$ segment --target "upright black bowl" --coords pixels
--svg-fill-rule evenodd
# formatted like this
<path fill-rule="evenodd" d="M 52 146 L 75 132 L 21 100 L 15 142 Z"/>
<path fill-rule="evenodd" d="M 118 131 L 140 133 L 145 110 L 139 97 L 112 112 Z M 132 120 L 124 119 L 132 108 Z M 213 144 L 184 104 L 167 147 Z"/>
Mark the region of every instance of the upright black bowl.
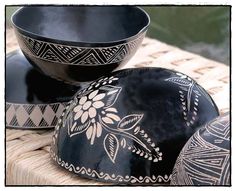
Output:
<path fill-rule="evenodd" d="M 19 44 L 24 54 L 28 60 L 45 74 L 57 79 L 68 82 L 73 83 L 93 80 L 110 72 L 122 64 L 124 64 L 133 56 L 143 39 L 150 21 L 149 17 L 141 8 L 130 6 L 39 6 L 28 6 L 20 9 L 12 16 L 12 21 Z"/>

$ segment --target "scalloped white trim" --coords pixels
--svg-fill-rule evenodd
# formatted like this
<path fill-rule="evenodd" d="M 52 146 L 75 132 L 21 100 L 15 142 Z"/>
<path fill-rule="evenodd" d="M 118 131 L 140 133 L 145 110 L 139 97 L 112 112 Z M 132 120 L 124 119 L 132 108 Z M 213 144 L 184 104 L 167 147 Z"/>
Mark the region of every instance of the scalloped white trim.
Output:
<path fill-rule="evenodd" d="M 64 161 L 60 158 L 51 150 L 51 156 L 52 158 L 57 164 L 66 169 L 77 174 L 84 175 L 84 174 L 92 178 L 99 177 L 97 178 L 102 179 L 105 181 L 116 181 L 122 183 L 133 183 L 131 184 L 140 183 L 147 183 L 145 184 L 152 183 L 156 183 L 154 184 L 161 183 L 167 183 L 170 181 L 171 177 L 171 175 L 165 175 L 164 177 L 160 175 L 157 176 L 153 175 L 152 176 L 152 177 L 147 176 L 143 177 L 142 176 L 136 177 L 127 175 L 125 176 L 117 175 L 113 174 L 111 175 L 105 172 L 98 172 L 92 169 L 83 167 L 76 166 L 76 168 L 74 165 Z"/>

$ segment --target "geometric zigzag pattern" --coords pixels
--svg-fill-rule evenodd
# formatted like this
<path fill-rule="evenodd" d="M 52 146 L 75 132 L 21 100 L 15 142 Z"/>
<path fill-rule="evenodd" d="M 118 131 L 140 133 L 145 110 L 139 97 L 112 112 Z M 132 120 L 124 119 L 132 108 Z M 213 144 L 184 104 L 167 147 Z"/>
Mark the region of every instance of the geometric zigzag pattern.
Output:
<path fill-rule="evenodd" d="M 171 183 L 173 185 L 230 185 L 230 153 L 229 149 L 230 145 L 230 132 L 229 115 L 218 118 L 211 123 L 207 125 L 199 130 L 191 137 L 182 150 L 177 160 L 172 174 Z"/>
<path fill-rule="evenodd" d="M 22 104 L 6 103 L 6 127 L 17 128 L 33 129 L 36 128 L 53 128 L 57 125 L 57 121 L 60 116 L 61 115 L 66 103 L 41 104 Z"/>
<path fill-rule="evenodd" d="M 129 59 L 134 54 L 141 43 L 146 33 L 141 34 L 138 38 L 129 42 L 121 44 L 114 46 L 93 48 L 89 47 L 83 47 L 69 46 L 37 40 L 23 35 L 17 32 L 15 33 L 18 37 L 19 43 L 21 47 L 24 52 L 33 56 L 49 62 L 57 62 L 65 64 L 80 65 L 102 65 L 121 62 L 121 61 Z"/>

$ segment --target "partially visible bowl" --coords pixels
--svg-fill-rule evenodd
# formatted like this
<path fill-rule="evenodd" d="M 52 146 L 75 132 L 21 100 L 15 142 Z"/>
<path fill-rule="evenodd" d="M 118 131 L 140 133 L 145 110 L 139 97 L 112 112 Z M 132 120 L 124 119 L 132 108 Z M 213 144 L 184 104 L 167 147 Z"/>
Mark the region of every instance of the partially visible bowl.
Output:
<path fill-rule="evenodd" d="M 20 9 L 12 16 L 12 22 L 21 49 L 28 60 L 35 66 L 48 76 L 70 83 L 74 83 L 93 80 L 108 73 L 127 62 L 134 54 L 140 45 L 146 33 L 150 20 L 146 12 L 140 8 L 131 6 L 28 6 Z"/>
<path fill-rule="evenodd" d="M 179 155 L 176 161 L 173 171 L 171 181 L 171 185 L 175 185 L 182 186 L 186 185 L 197 186 L 201 185 L 204 186 L 220 185 L 223 186 L 231 185 L 231 177 L 230 140 L 230 113 L 226 113 L 216 118 L 200 128 L 197 132 L 195 132 L 185 145 Z"/>

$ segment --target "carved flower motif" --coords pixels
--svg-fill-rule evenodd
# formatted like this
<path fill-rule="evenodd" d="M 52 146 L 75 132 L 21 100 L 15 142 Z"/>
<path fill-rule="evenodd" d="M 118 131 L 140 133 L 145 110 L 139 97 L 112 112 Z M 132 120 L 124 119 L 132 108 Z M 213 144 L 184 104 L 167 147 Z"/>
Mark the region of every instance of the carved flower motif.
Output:
<path fill-rule="evenodd" d="M 97 114 L 97 110 L 105 105 L 101 100 L 105 97 L 105 93 L 98 94 L 98 90 L 96 90 L 92 92 L 87 96 L 83 96 L 79 101 L 79 102 L 78 106 L 75 107 L 73 111 L 77 114 L 74 115 L 74 120 L 76 120 L 80 119 L 82 124 L 84 124 L 89 118 L 91 119 L 95 118 Z"/>
<path fill-rule="evenodd" d="M 108 124 L 114 124 L 120 120 L 120 117 L 116 114 L 117 112 L 116 108 L 111 107 L 115 102 L 118 96 L 121 89 L 117 87 L 111 86 L 107 86 L 105 87 L 101 87 L 100 89 L 92 91 L 86 91 L 81 93 L 83 94 L 78 95 L 78 101 L 76 101 L 77 106 L 73 107 L 73 113 L 74 113 L 72 118 L 74 122 L 70 121 L 70 127 L 69 132 L 70 136 L 75 136 L 73 135 L 79 134 L 85 131 L 88 141 L 89 139 L 92 146 L 96 137 L 100 137 L 102 133 L 102 126 L 101 122 Z"/>
<path fill-rule="evenodd" d="M 116 157 L 118 152 L 120 148 L 127 148 L 149 160 L 153 160 L 153 162 L 157 162 L 160 158 L 161 154 L 157 150 L 154 143 L 151 143 L 151 139 L 148 136 L 143 130 L 141 131 L 138 125 L 144 114 L 133 114 L 127 115 L 121 118 L 117 109 L 114 105 L 122 89 L 121 87 L 106 84 L 113 80 L 116 80 L 116 78 L 112 77 L 110 78 L 105 78 L 96 84 L 107 82 L 103 86 L 103 84 L 96 90 L 91 90 L 85 89 L 78 93 L 75 98 L 73 103 L 71 103 L 72 111 L 68 113 L 67 118 L 64 122 L 64 126 L 68 125 L 68 134 L 72 137 L 79 134 L 85 132 L 87 138 L 92 146 L 95 142 L 95 139 L 100 137 L 104 131 L 106 134 L 103 140 L 103 146 L 108 156 L 113 163 L 115 163 Z M 127 142 L 126 139 L 130 139 L 134 141 L 142 147 L 142 148 L 131 147 Z M 146 139 L 142 140 L 134 135 L 138 134 Z M 156 154 L 155 155 L 151 153 L 150 147 L 155 150 Z M 122 140 L 120 141 L 118 136 L 123 136 Z M 143 141 L 147 140 L 147 143 L 143 142 Z M 149 143 L 149 146 L 145 145 Z"/>

